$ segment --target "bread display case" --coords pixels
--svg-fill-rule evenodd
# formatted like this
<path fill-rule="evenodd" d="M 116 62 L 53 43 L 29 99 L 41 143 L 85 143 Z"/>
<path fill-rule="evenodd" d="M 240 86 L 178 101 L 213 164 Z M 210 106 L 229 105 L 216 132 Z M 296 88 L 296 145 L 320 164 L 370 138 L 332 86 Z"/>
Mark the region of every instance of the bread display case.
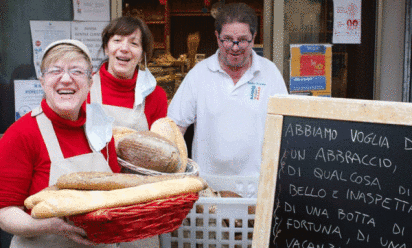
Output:
<path fill-rule="evenodd" d="M 189 65 L 189 61 L 186 55 L 183 55 L 176 59 L 169 54 L 165 53 L 159 56 L 154 58 L 148 65 L 149 69 L 156 79 L 158 85 L 162 87 L 166 92 L 169 103 L 177 89 L 182 81 L 188 70 Z"/>

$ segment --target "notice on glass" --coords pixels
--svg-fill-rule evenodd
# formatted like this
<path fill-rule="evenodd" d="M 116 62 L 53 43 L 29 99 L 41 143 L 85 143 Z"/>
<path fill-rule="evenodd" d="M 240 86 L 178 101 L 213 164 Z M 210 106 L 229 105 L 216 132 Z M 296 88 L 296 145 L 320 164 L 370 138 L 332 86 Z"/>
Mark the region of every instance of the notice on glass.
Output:
<path fill-rule="evenodd" d="M 71 35 L 70 34 L 70 30 L 71 22 L 67 21 L 30 21 L 31 34 L 32 38 L 33 56 L 34 63 L 37 79 L 41 76 L 40 68 L 41 58 L 42 58 L 44 49 L 51 43 L 58 40 L 65 39 L 70 39 Z"/>
<path fill-rule="evenodd" d="M 41 101 L 43 97 L 44 93 L 39 80 L 14 80 L 15 106 L 15 120 L 17 120 L 21 117 L 35 108 L 40 105 Z"/>
<path fill-rule="evenodd" d="M 74 0 L 73 3 L 74 17 L 74 21 L 110 21 L 110 0 Z"/>
<path fill-rule="evenodd" d="M 361 0 L 334 0 L 334 10 L 333 43 L 357 44 L 361 44 Z"/>
<path fill-rule="evenodd" d="M 97 71 L 101 63 L 105 57 L 103 49 L 101 49 L 102 43 L 101 34 L 105 26 L 110 22 L 72 22 L 72 39 L 80 40 L 87 46 L 91 54 L 92 58 L 93 71 Z"/>
<path fill-rule="evenodd" d="M 331 82 L 332 60 L 332 46 L 329 44 L 293 44 L 291 45 L 290 82 L 290 93 L 293 94 L 318 96 L 327 97 L 331 97 Z"/>

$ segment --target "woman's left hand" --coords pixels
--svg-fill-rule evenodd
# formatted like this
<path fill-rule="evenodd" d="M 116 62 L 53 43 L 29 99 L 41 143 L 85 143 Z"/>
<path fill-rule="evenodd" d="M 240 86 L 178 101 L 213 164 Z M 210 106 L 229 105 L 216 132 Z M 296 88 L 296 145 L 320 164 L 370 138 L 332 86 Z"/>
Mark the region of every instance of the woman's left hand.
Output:
<path fill-rule="evenodd" d="M 35 219 L 25 212 L 22 207 L 13 206 L 0 209 L 0 227 L 1 229 L 14 235 L 25 237 L 32 237 L 41 235 L 52 234 L 63 236 L 72 240 L 80 244 L 87 245 L 97 245 L 91 241 L 87 239 L 85 231 L 81 228 L 72 225 L 68 223 L 63 219 L 58 217 L 43 219 Z"/>
<path fill-rule="evenodd" d="M 84 229 L 75 226 L 68 223 L 63 219 L 55 217 L 56 218 L 52 218 L 48 219 L 51 223 L 51 230 L 53 234 L 60 235 L 75 241 L 76 242 L 80 244 L 87 245 L 97 245 L 91 241 L 87 239 L 87 235 Z"/>

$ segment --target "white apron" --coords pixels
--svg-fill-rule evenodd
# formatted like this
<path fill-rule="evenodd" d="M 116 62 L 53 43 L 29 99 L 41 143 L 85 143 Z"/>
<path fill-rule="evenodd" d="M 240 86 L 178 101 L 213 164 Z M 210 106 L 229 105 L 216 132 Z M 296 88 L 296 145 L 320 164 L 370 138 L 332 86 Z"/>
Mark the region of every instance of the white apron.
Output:
<path fill-rule="evenodd" d="M 51 161 L 49 185 L 54 185 L 59 177 L 64 174 L 75 172 L 88 171 L 113 172 L 104 157 L 100 152 L 93 151 L 92 153 L 77 156 L 66 159 L 64 158 L 54 130 L 51 122 L 42 111 L 43 110 L 39 107 L 32 111 L 32 116 L 35 116 L 42 136 L 45 142 L 48 153 Z M 10 248 L 59 248 L 88 247 L 90 246 L 85 246 L 59 235 L 45 235 L 28 238 L 21 237 L 15 235 L 11 242 Z M 113 248 L 118 246 L 116 244 L 102 244 L 94 247 Z"/>
<path fill-rule="evenodd" d="M 93 77 L 93 83 L 92 87 L 90 91 L 90 97 L 91 103 L 97 103 L 102 105 L 107 115 L 115 118 L 114 126 L 122 126 L 131 128 L 138 131 L 145 131 L 149 130 L 148 123 L 144 111 L 144 106 L 145 100 L 143 100 L 143 103 L 138 105 L 134 105 L 133 109 L 108 105 L 103 105 L 102 102 L 101 84 L 100 77 L 97 72 Z M 121 243 L 120 246 L 122 248 L 156 248 L 160 247 L 159 237 L 157 235 L 152 237 L 140 240 L 129 242 Z"/>
<path fill-rule="evenodd" d="M 122 126 L 126 127 L 131 128 L 138 131 L 145 131 L 149 130 L 147 120 L 144 111 L 144 99 L 142 104 L 134 105 L 133 109 L 115 106 L 109 105 L 102 105 L 102 97 L 100 76 L 97 72 L 93 77 L 93 84 L 90 91 L 90 99 L 92 103 L 96 103 L 101 104 L 107 115 L 115 118 L 113 125 L 116 126 Z"/>

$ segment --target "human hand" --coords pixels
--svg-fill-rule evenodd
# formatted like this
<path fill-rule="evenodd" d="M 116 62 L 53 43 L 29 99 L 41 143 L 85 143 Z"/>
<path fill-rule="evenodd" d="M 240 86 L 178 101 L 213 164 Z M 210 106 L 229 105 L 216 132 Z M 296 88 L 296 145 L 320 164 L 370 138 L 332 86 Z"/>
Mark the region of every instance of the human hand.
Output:
<path fill-rule="evenodd" d="M 77 227 L 66 222 L 64 219 L 56 217 L 52 218 L 36 219 L 32 218 L 28 213 L 24 212 L 23 207 L 12 206 L 10 207 L 0 208 L 0 228 L 3 230 L 15 235 L 25 237 L 33 237 L 43 235 L 51 234 L 63 236 L 80 244 L 92 246 L 96 244 L 86 238 L 87 235 L 84 229 Z"/>
<path fill-rule="evenodd" d="M 66 222 L 64 219 L 55 217 L 56 218 L 51 218 L 49 219 L 50 223 L 50 227 L 52 231 L 53 234 L 60 235 L 72 240 L 80 244 L 92 246 L 97 245 L 97 244 L 87 239 L 87 234 L 83 228 L 77 227 Z"/>

